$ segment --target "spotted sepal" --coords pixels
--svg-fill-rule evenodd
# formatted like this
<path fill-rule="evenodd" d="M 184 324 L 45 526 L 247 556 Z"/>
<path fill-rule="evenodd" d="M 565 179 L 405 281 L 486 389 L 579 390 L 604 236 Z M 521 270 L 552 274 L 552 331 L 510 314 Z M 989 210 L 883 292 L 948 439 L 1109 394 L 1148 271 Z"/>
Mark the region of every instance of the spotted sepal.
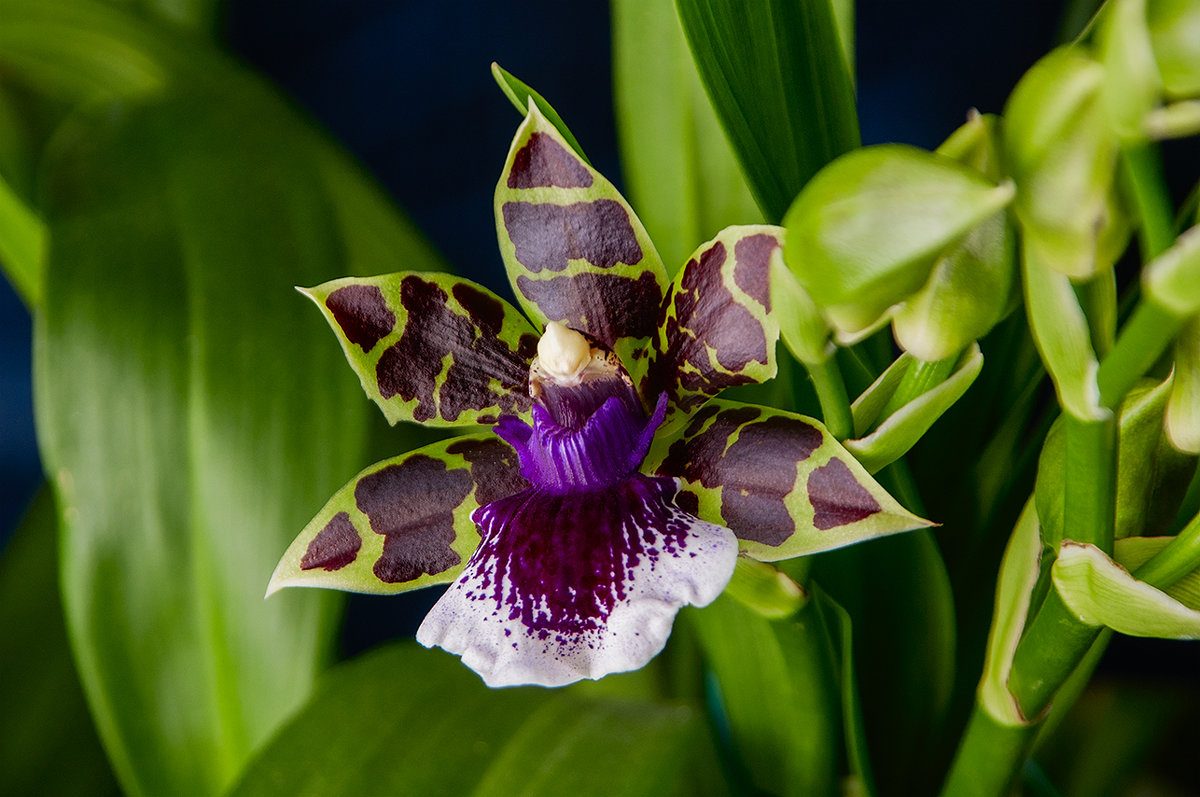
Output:
<path fill-rule="evenodd" d="M 709 403 L 693 416 L 681 435 L 656 443 L 646 465 L 652 472 L 679 477 L 685 482 L 676 500 L 681 508 L 705 520 L 729 527 L 739 539 L 741 552 L 761 561 L 775 561 L 837 548 L 868 539 L 934 525 L 904 510 L 816 420 L 775 409 L 718 400 Z"/>
<path fill-rule="evenodd" d="M 641 222 L 613 185 L 577 155 L 562 135 L 531 102 L 527 117 L 517 132 L 496 189 L 495 210 L 499 245 L 515 294 L 530 317 L 543 324 L 551 320 L 586 333 L 612 348 L 635 376 L 644 369 L 646 346 L 656 333 L 655 324 L 667 279 L 661 262 Z"/>
<path fill-rule="evenodd" d="M 389 422 L 418 421 L 435 427 L 494 423 L 502 413 L 529 417 L 528 369 L 539 339 L 534 329 L 516 309 L 482 286 L 450 275 L 430 272 L 401 272 L 369 278 L 342 278 L 302 291 L 318 305 L 334 330 L 367 395 L 379 405 Z"/>
<path fill-rule="evenodd" d="M 675 278 L 660 309 L 657 350 L 653 355 L 642 393 L 651 397 L 666 391 L 673 411 L 682 417 L 727 387 L 762 382 L 774 377 L 777 371 L 776 346 L 780 327 L 771 314 L 770 271 L 773 260 L 782 266 L 783 228 L 757 225 L 725 228 L 717 237 L 699 247 Z M 666 423 L 668 432 L 673 423 L 670 415 Z"/>
<path fill-rule="evenodd" d="M 515 494 L 529 485 L 519 474 L 516 455 L 512 448 L 488 432 L 438 442 L 368 467 L 334 495 L 285 552 L 270 581 L 268 595 L 284 587 L 301 586 L 330 588 L 363 593 L 392 594 L 455 580 L 481 540 L 470 514 L 478 507 Z"/>

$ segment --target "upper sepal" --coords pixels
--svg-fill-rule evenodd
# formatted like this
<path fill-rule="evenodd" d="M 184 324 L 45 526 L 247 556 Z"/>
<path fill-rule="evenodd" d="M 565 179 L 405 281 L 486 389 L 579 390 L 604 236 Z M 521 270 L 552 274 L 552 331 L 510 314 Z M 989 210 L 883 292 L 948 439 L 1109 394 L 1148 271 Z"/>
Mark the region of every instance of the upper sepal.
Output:
<path fill-rule="evenodd" d="M 817 420 L 770 408 L 716 400 L 697 412 L 680 436 L 657 443 L 646 465 L 661 475 L 676 476 L 685 482 L 676 503 L 703 519 L 729 527 L 739 539 L 741 551 L 760 561 L 775 561 L 837 548 L 867 539 L 933 525 L 902 508 Z"/>
<path fill-rule="evenodd" d="M 771 313 L 770 271 L 772 262 L 782 269 L 783 228 L 764 225 L 726 227 L 717 237 L 699 247 L 674 280 L 660 309 L 658 345 L 641 394 L 652 397 L 666 391 L 673 411 L 695 409 L 727 387 L 767 381 L 777 373 L 776 346 L 780 330 Z"/>
<path fill-rule="evenodd" d="M 635 353 L 642 354 L 648 341 L 652 338 L 666 279 L 664 268 L 641 222 L 614 186 L 577 154 L 556 127 L 545 118 L 535 103 L 531 103 L 526 119 L 517 132 L 496 189 L 495 212 L 499 245 L 513 289 L 523 308 L 539 323 L 555 321 L 587 334 L 613 349 L 633 372 L 638 371 Z"/>
<path fill-rule="evenodd" d="M 536 331 L 516 309 L 482 286 L 450 275 L 430 272 L 403 272 L 367 278 L 342 278 L 302 291 L 318 305 L 334 330 L 367 395 L 378 404 L 390 422 L 417 421 L 433 426 L 457 426 L 495 422 L 502 413 L 528 416 L 530 407 L 527 382 L 529 362 L 536 352 Z"/>
<path fill-rule="evenodd" d="M 337 492 L 287 549 L 270 580 L 267 595 L 287 586 L 320 587 L 375 594 L 391 594 L 455 580 L 481 539 L 470 515 L 476 508 L 524 489 L 528 485 L 518 472 L 514 449 L 487 432 L 438 442 L 370 466 Z"/>

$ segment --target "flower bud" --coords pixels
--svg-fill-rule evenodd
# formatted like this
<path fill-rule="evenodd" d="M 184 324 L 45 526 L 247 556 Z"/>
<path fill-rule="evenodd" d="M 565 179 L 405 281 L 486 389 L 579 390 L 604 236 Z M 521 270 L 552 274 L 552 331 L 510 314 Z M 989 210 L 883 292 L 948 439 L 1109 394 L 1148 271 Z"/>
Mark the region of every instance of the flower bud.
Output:
<path fill-rule="evenodd" d="M 1145 123 L 1148 115 L 1158 106 L 1162 93 L 1162 82 L 1152 49 L 1146 18 L 1146 0 L 1116 0 L 1107 7 L 1100 34 L 1100 50 L 1105 72 L 1103 90 L 1103 98 L 1111 128 L 1122 141 L 1140 141 L 1146 138 Z"/>
<path fill-rule="evenodd" d="M 1147 21 L 1151 44 L 1167 96 L 1173 99 L 1193 98 L 1200 96 L 1200 0 L 1147 0 Z"/>

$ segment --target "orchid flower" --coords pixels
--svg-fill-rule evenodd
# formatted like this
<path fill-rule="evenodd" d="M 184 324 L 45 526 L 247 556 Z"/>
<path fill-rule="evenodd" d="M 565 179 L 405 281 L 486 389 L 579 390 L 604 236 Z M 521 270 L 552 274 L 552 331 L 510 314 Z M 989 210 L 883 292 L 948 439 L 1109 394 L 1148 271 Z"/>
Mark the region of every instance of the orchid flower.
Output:
<path fill-rule="evenodd" d="M 553 686 L 641 667 L 664 647 L 679 608 L 709 604 L 726 588 L 740 554 L 771 562 L 926 525 L 892 499 L 817 421 L 784 411 L 711 399 L 726 387 L 773 378 L 779 328 L 772 315 L 768 275 L 773 259 L 782 257 L 782 228 L 760 225 L 728 228 L 699 248 L 671 284 L 642 224 L 622 197 L 532 104 L 509 153 L 496 193 L 497 230 L 510 282 L 530 320 L 485 287 L 446 274 L 407 272 L 378 277 L 340 279 L 306 291 L 326 316 L 369 395 L 393 423 L 404 420 L 445 427 L 491 425 L 368 467 L 334 496 L 284 554 L 268 590 L 305 585 L 384 594 L 451 583 L 417 631 L 418 642 L 456 653 L 491 686 L 530 684 Z"/>

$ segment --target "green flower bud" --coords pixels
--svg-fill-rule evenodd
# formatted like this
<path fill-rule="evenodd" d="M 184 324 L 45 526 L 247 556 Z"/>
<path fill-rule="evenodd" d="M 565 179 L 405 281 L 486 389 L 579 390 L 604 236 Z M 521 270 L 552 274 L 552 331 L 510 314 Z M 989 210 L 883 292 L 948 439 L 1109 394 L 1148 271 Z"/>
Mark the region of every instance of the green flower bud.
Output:
<path fill-rule="evenodd" d="M 1010 202 L 1014 193 L 1011 184 L 995 185 L 977 171 L 945 157 L 905 146 L 885 145 L 854 150 L 829 164 L 804 187 L 786 216 L 785 261 L 799 282 L 845 341 L 886 321 L 888 310 L 921 288 L 942 251 Z"/>
<path fill-rule="evenodd" d="M 1146 138 L 1145 119 L 1160 102 L 1162 91 L 1162 82 L 1152 48 L 1146 20 L 1146 0 L 1114 0 L 1107 8 L 1100 35 L 1101 57 L 1105 71 L 1103 97 L 1111 128 L 1124 141 L 1138 141 Z"/>
<path fill-rule="evenodd" d="M 1001 210 L 984 220 L 937 260 L 925 285 L 893 315 L 893 329 L 897 341 L 904 350 L 924 361 L 938 361 L 957 353 L 988 332 L 1014 306 L 1015 236 L 1005 211 Z M 991 179 L 998 180 L 1001 173 L 998 136 L 999 118 L 973 113 L 967 123 L 960 127 L 937 151 L 974 168 Z"/>
<path fill-rule="evenodd" d="M 1147 265 L 1143 271 L 1142 280 L 1144 292 L 1161 306 L 1178 318 L 1183 319 L 1200 313 L 1200 223 L 1180 235 L 1173 245 Z"/>
<path fill-rule="evenodd" d="M 1173 99 L 1200 97 L 1200 0 L 1147 0 L 1147 20 L 1151 44 L 1156 59 L 1167 96 Z"/>
<path fill-rule="evenodd" d="M 1167 405 L 1164 423 L 1167 436 L 1173 446 L 1179 450 L 1193 454 L 1200 454 L 1200 316 L 1189 321 L 1175 342 L 1175 365 L 1174 380 Z"/>
<path fill-rule="evenodd" d="M 1011 172 L 1019 190 L 1014 206 L 1027 242 L 1051 268 L 1075 278 L 1088 278 L 1113 264 L 1107 255 L 1102 259 L 1097 240 L 1116 222 L 1113 198 L 1117 142 L 1109 126 L 1101 96 L 1106 69 L 1076 48 L 1060 48 L 1042 59 L 1022 79 L 1009 99 L 1005 112 L 1007 145 Z"/>

